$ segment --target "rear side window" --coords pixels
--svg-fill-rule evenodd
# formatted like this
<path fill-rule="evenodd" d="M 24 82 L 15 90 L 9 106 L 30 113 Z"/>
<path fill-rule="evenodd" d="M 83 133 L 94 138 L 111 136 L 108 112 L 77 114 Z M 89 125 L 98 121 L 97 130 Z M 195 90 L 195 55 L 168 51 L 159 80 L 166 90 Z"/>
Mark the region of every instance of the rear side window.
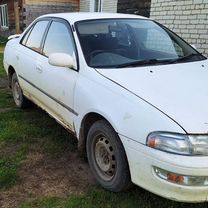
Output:
<path fill-rule="evenodd" d="M 25 38 L 28 40 L 24 40 L 24 38 L 22 43 L 33 50 L 37 52 L 40 52 L 41 42 L 46 29 L 48 24 L 48 21 L 40 21 L 36 23 L 31 32 L 30 31 L 29 29 L 28 33 L 30 33 L 28 39 L 26 34 Z"/>
<path fill-rule="evenodd" d="M 67 25 L 61 22 L 57 21 L 53 21 L 48 31 L 47 38 L 46 36 L 45 44 L 43 50 L 43 54 L 48 57 L 51 53 L 64 53 L 74 56 L 75 48 L 74 41 L 70 30 L 67 26 Z"/>

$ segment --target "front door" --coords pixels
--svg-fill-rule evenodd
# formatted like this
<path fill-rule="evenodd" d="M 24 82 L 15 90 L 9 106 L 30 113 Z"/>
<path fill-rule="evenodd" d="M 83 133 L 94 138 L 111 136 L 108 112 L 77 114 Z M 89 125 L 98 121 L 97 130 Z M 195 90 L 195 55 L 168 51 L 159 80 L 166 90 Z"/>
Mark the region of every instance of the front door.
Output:
<path fill-rule="evenodd" d="M 78 73 L 76 69 L 75 45 L 71 30 L 69 25 L 67 22 L 60 20 L 53 20 L 48 31 L 43 47 L 42 53 L 43 55 L 38 57 L 36 64 L 36 68 L 38 68 L 40 72 L 41 76 L 40 83 L 39 87 L 44 95 L 44 104 L 55 117 L 69 128 L 73 131 L 73 123 L 74 117 L 78 115 L 74 108 L 73 104 L 74 98 L 74 90 L 77 78 L 78 78 Z M 48 56 L 53 53 L 66 53 L 74 57 L 75 64 L 74 62 L 75 68 L 59 67 L 53 66 L 48 63 Z"/>

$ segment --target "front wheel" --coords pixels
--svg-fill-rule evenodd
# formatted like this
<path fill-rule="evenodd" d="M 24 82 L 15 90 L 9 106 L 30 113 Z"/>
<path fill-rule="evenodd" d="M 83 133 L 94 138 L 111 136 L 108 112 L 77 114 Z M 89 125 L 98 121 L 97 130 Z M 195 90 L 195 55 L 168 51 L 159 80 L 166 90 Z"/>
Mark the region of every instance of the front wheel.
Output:
<path fill-rule="evenodd" d="M 97 181 L 105 188 L 111 191 L 118 192 L 126 189 L 130 186 L 131 182 L 128 164 L 124 148 L 117 134 L 114 130 L 109 123 L 104 120 L 99 120 L 92 125 L 89 131 L 87 138 L 87 155 L 90 167 Z"/>
<path fill-rule="evenodd" d="M 19 84 L 18 79 L 16 73 L 13 73 L 12 78 L 12 90 L 13 98 L 17 107 L 22 108 L 28 107 L 30 105 L 30 101 L 24 96 L 21 88 Z"/>

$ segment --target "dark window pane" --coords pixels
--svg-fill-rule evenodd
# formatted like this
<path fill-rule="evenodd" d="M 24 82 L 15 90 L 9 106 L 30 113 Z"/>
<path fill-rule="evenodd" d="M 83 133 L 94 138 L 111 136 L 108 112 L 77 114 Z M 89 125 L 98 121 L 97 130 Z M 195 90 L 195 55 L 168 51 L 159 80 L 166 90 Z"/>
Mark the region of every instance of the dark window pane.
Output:
<path fill-rule="evenodd" d="M 26 44 L 26 46 L 38 52 L 40 52 L 41 41 L 44 34 L 46 28 L 48 24 L 48 21 L 41 21 L 37 22 L 32 30 L 32 32 L 31 32 Z"/>
<path fill-rule="evenodd" d="M 94 5 L 94 11 L 97 12 L 99 11 L 98 8 L 99 3 L 98 0 L 95 0 Z"/>
<path fill-rule="evenodd" d="M 102 0 L 94 0 L 94 11 L 97 12 L 101 12 L 102 10 Z"/>
<path fill-rule="evenodd" d="M 2 6 L 3 18 L 3 22 L 2 20 L 3 24 L 1 25 L 5 26 L 5 6 Z"/>
<path fill-rule="evenodd" d="M 0 14 L 1 26 L 3 26 L 3 18 L 2 5 L 0 8 Z"/>
<path fill-rule="evenodd" d="M 71 55 L 72 56 L 73 56 L 74 48 L 74 43 L 73 41 L 71 32 L 69 30 L 66 25 L 60 22 L 56 22 L 54 21 L 51 25 L 47 35 L 43 51 L 44 55 L 48 56 L 52 53 L 56 52 L 56 53 L 60 52 L 61 53 L 66 53 Z"/>
<path fill-rule="evenodd" d="M 6 4 L 5 6 L 5 14 L 6 22 L 6 26 L 9 26 L 8 17 L 8 9 Z"/>

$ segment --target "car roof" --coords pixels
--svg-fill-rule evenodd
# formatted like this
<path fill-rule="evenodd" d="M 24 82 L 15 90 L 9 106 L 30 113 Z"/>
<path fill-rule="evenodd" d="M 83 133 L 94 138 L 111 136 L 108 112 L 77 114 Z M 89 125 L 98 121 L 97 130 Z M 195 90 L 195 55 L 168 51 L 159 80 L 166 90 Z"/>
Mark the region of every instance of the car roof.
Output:
<path fill-rule="evenodd" d="M 50 17 L 63 18 L 67 20 L 71 23 L 84 20 L 99 19 L 117 18 L 132 18 L 143 19 L 147 19 L 148 18 L 144 17 L 137 15 L 125 14 L 115 13 L 110 13 L 92 12 L 73 12 L 71 13 L 61 13 L 49 14 L 41 16 L 38 18 L 46 17 Z"/>

